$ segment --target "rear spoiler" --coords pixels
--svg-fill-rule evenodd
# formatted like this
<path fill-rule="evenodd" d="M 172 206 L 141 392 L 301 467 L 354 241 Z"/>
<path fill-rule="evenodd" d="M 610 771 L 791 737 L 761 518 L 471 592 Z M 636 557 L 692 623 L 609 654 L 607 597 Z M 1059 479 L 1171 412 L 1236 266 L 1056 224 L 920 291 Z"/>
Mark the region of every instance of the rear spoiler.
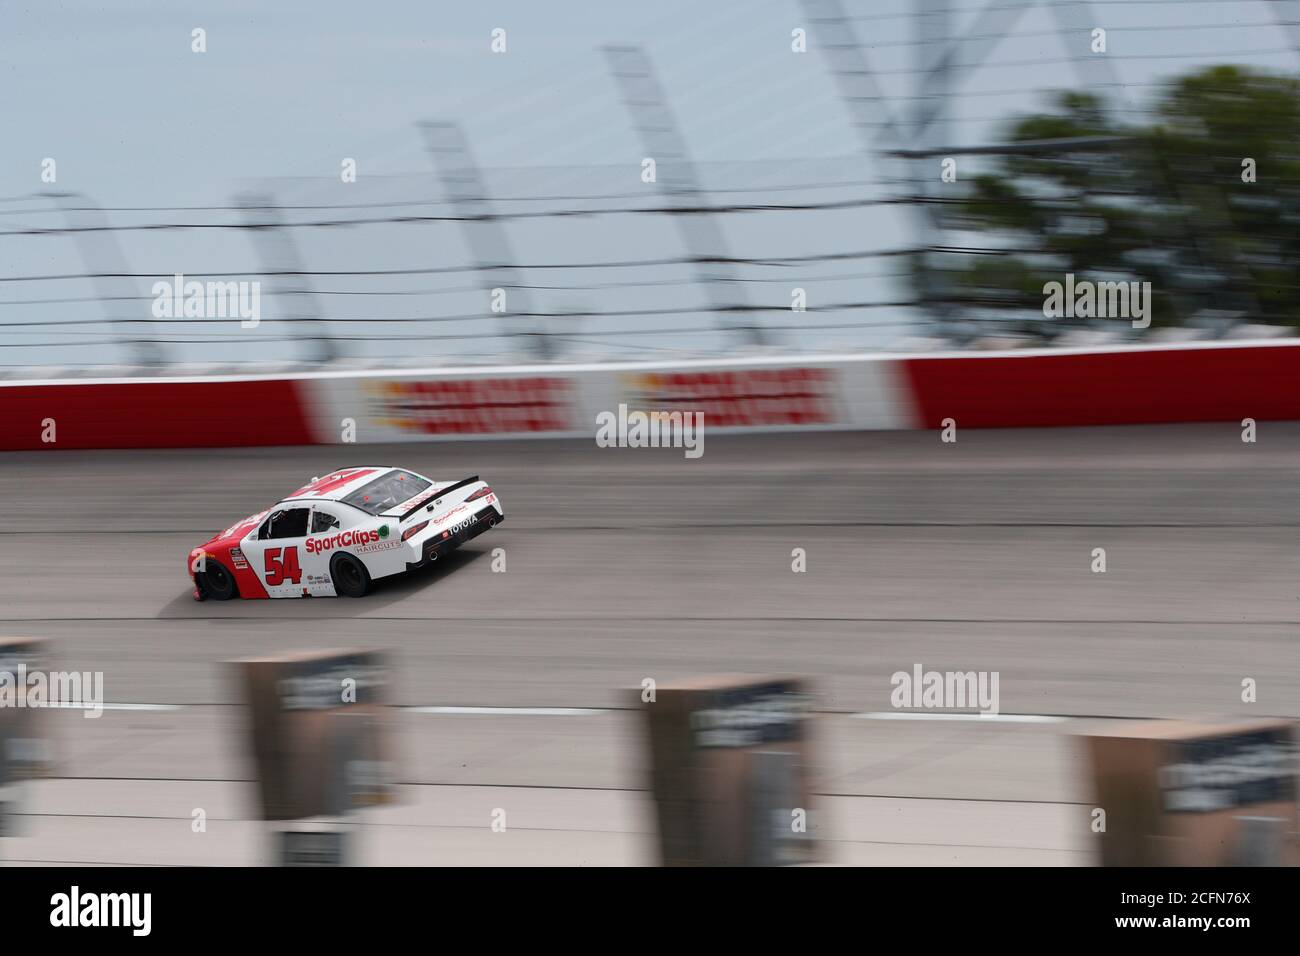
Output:
<path fill-rule="evenodd" d="M 479 476 L 472 476 L 447 486 L 438 490 L 432 497 L 436 500 L 451 492 L 480 481 Z M 427 498 L 400 516 L 399 521 L 404 521 L 422 509 L 433 508 Z"/>

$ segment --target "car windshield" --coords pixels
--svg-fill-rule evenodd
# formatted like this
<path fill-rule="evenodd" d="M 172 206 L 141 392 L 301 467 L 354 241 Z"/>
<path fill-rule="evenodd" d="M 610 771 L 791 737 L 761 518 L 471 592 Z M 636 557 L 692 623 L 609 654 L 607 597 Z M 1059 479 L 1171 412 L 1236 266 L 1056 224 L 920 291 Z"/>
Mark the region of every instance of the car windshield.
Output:
<path fill-rule="evenodd" d="M 409 472 L 398 470 L 393 470 L 370 482 L 343 498 L 343 502 L 374 515 L 405 502 L 431 486 L 429 482 Z"/>

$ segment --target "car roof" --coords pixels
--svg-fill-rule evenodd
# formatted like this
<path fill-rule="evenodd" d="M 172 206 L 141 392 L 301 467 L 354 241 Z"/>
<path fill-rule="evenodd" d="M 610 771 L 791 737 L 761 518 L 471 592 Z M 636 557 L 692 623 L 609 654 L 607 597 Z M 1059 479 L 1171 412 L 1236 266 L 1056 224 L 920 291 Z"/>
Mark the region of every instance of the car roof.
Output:
<path fill-rule="evenodd" d="M 317 477 L 285 498 L 282 502 L 291 502 L 308 504 L 314 501 L 338 501 L 370 482 L 396 469 L 391 466 L 356 466 L 336 470 L 328 474 Z"/>

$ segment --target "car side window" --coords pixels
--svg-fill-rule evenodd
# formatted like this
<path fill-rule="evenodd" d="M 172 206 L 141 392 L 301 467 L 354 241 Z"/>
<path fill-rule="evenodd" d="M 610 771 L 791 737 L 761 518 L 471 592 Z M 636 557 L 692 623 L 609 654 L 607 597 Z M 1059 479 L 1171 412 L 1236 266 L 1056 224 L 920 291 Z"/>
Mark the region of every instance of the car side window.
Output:
<path fill-rule="evenodd" d="M 340 520 L 335 516 L 324 511 L 318 508 L 313 511 L 311 525 L 311 534 L 323 533 L 340 528 Z"/>
<path fill-rule="evenodd" d="M 277 539 L 306 537 L 307 532 L 309 508 L 290 508 L 273 512 L 264 524 L 259 534 L 260 539 Z"/>

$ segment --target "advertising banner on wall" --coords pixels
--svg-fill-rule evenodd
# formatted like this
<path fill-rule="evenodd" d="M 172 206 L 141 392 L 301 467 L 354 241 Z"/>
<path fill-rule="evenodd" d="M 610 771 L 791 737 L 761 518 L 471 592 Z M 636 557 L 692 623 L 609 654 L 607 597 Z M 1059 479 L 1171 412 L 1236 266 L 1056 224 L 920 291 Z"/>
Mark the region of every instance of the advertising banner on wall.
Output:
<path fill-rule="evenodd" d="M 568 374 L 540 370 L 516 373 L 477 374 L 470 372 L 375 374 L 305 380 L 302 384 L 319 443 L 354 441 L 360 443 L 514 437 L 550 437 L 574 433 L 579 429 L 580 383 Z"/>

